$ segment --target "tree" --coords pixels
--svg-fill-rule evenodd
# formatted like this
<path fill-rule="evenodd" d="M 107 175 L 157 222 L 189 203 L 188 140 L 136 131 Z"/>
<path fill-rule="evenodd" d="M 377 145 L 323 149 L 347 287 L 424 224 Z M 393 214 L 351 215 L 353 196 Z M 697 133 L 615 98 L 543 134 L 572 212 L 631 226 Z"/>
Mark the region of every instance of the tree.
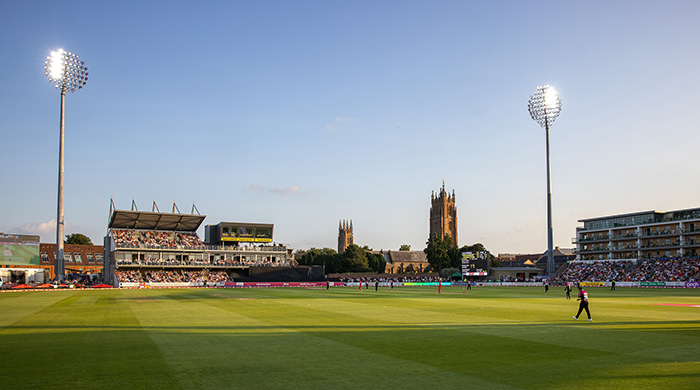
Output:
<path fill-rule="evenodd" d="M 384 273 L 386 269 L 386 261 L 383 255 L 379 254 L 371 253 L 366 253 L 368 261 L 368 264 L 371 269 L 377 273 Z"/>
<path fill-rule="evenodd" d="M 496 260 L 495 256 L 494 256 L 486 249 L 484 245 L 480 243 L 478 243 L 468 246 L 466 245 L 461 248 L 461 252 L 483 252 L 486 254 L 486 258 L 489 262 L 489 267 L 500 267 L 501 265 L 500 261 Z"/>
<path fill-rule="evenodd" d="M 453 268 L 460 268 L 461 270 L 462 250 L 456 246 L 452 246 L 448 251 L 449 261 L 449 266 Z"/>
<path fill-rule="evenodd" d="M 411 250 L 411 246 L 407 244 L 402 244 L 399 249 L 399 251 L 409 251 Z"/>
<path fill-rule="evenodd" d="M 299 265 L 317 265 L 324 266 L 326 274 L 343 272 L 340 262 L 339 256 L 336 251 L 330 248 L 316 249 L 318 248 L 311 248 L 308 250 L 302 252 L 304 253 L 298 260 Z"/>
<path fill-rule="evenodd" d="M 440 277 L 444 279 L 452 279 L 452 275 L 456 273 L 460 273 L 460 269 L 459 269 L 451 267 L 449 268 L 443 268 L 440 273 Z"/>
<path fill-rule="evenodd" d="M 369 252 L 355 244 L 350 244 L 341 255 L 334 250 L 329 248 L 317 249 L 316 247 L 300 252 L 304 254 L 297 260 L 300 265 L 320 265 L 325 267 L 325 274 L 352 272 L 367 272 L 384 273 L 386 268 L 386 261 L 382 255 Z"/>
<path fill-rule="evenodd" d="M 434 271 L 439 271 L 451 265 L 451 257 L 452 241 L 449 235 L 445 235 L 444 237 L 440 237 L 436 236 L 430 237 L 424 250 L 428 261 Z"/>
<path fill-rule="evenodd" d="M 82 234 L 78 233 L 72 233 L 74 234 L 66 235 L 66 240 L 64 240 L 64 244 L 69 245 L 67 244 L 76 245 L 93 245 L 93 244 L 90 238 Z"/>
<path fill-rule="evenodd" d="M 344 269 L 343 272 L 365 272 L 369 270 L 369 264 L 367 258 L 367 254 L 365 250 L 355 244 L 350 244 L 345 250 L 342 255 L 341 263 Z"/>
<path fill-rule="evenodd" d="M 492 265 L 496 262 L 495 257 L 486 249 L 484 245 L 480 243 L 479 243 L 474 244 L 469 246 L 466 246 L 466 245 L 462 247 L 461 251 L 472 252 L 484 252 L 486 255 L 486 257 Z M 500 267 L 500 262 L 499 265 Z"/>

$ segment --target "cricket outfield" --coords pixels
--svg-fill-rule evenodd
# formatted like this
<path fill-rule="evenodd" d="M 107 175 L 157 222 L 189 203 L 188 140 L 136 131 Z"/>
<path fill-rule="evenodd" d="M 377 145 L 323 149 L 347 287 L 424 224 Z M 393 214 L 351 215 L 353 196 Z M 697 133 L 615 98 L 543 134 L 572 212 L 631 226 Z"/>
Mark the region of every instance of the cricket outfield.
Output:
<path fill-rule="evenodd" d="M 686 289 L 588 288 L 593 322 L 571 319 L 578 307 L 576 300 L 565 300 L 563 289 L 555 287 L 545 296 L 541 287 L 479 287 L 462 294 L 462 287 L 443 287 L 440 295 L 434 287 L 369 288 L 334 287 L 329 290 L 296 288 L 224 289 L 194 289 L 10 292 L 0 294 L 0 383 L 3 388 L 159 388 L 170 389 L 227 388 L 272 389 L 309 388 L 340 389 L 452 388 L 535 389 L 649 388 L 700 389 L 700 289 Z"/>

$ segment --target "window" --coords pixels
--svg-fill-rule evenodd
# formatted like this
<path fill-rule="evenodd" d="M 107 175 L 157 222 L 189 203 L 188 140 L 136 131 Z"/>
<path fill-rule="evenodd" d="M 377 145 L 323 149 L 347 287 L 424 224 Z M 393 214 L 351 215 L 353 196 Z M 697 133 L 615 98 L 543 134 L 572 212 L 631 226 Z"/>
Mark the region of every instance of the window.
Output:
<path fill-rule="evenodd" d="M 97 263 L 102 264 L 103 262 L 103 254 L 97 254 L 97 252 L 94 256 Z"/>
<path fill-rule="evenodd" d="M 64 262 L 73 262 L 73 260 L 72 253 L 64 253 Z"/>
<path fill-rule="evenodd" d="M 50 262 L 49 258 L 48 253 L 44 252 L 41 252 L 41 262 L 44 263 L 48 263 Z"/>
<path fill-rule="evenodd" d="M 78 263 L 82 263 L 82 258 L 80 253 L 75 253 L 74 256 L 74 262 Z"/>
<path fill-rule="evenodd" d="M 94 261 L 93 254 L 91 253 L 86 253 L 86 256 L 88 263 L 94 263 Z"/>

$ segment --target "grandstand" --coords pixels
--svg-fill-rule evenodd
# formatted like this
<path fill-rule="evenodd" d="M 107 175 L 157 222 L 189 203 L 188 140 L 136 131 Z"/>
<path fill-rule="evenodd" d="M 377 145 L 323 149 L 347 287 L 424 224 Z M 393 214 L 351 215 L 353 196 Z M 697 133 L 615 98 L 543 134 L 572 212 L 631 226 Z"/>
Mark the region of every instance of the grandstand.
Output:
<path fill-rule="evenodd" d="M 584 225 L 577 228 L 575 240 L 577 260 L 631 260 L 657 258 L 686 257 L 693 257 L 700 256 L 700 208 L 664 212 L 660 211 L 649 211 L 599 217 L 579 220 Z"/>
<path fill-rule="evenodd" d="M 560 268 L 551 279 L 555 282 L 575 281 L 598 282 L 615 280 L 619 282 L 640 283 L 695 283 L 700 281 L 700 208 L 671 211 L 647 211 L 606 216 L 579 220 L 584 225 L 576 229 L 576 237 L 573 241 L 577 247 L 575 251 L 577 259 Z"/>
<path fill-rule="evenodd" d="M 105 256 L 104 279 L 114 285 L 125 287 L 147 283 L 166 283 L 187 286 L 199 286 L 225 283 L 236 278 L 249 276 L 254 269 L 264 267 L 292 267 L 292 251 L 284 245 L 272 243 L 273 224 L 240 224 L 223 222 L 215 226 L 220 232 L 222 226 L 234 231 L 232 227 L 251 226 L 257 229 L 250 229 L 265 239 L 254 240 L 244 239 L 234 241 L 228 236 L 220 234 L 210 241 L 202 242 L 196 232 L 206 216 L 193 213 L 189 214 L 138 211 L 132 206 L 133 210 L 122 210 L 112 209 L 107 234 L 104 240 Z M 207 231 L 217 230 L 207 225 Z"/>
<path fill-rule="evenodd" d="M 570 262 L 559 270 L 551 279 L 552 282 L 604 282 L 608 281 L 627 282 L 637 282 L 644 283 L 649 282 L 670 283 L 694 283 L 700 281 L 700 257 L 679 257 L 677 258 L 654 258 L 639 260 L 598 260 L 594 261 L 586 260 L 579 260 Z"/>

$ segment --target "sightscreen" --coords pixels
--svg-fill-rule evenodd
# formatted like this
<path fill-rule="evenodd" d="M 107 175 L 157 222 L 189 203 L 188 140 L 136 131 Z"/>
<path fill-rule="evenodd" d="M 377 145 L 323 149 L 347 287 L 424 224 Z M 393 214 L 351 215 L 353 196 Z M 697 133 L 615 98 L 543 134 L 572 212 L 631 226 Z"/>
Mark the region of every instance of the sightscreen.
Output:
<path fill-rule="evenodd" d="M 2 249 L 0 253 L 0 265 L 40 265 L 40 236 L 9 234 L 0 234 L 0 246 Z"/>

